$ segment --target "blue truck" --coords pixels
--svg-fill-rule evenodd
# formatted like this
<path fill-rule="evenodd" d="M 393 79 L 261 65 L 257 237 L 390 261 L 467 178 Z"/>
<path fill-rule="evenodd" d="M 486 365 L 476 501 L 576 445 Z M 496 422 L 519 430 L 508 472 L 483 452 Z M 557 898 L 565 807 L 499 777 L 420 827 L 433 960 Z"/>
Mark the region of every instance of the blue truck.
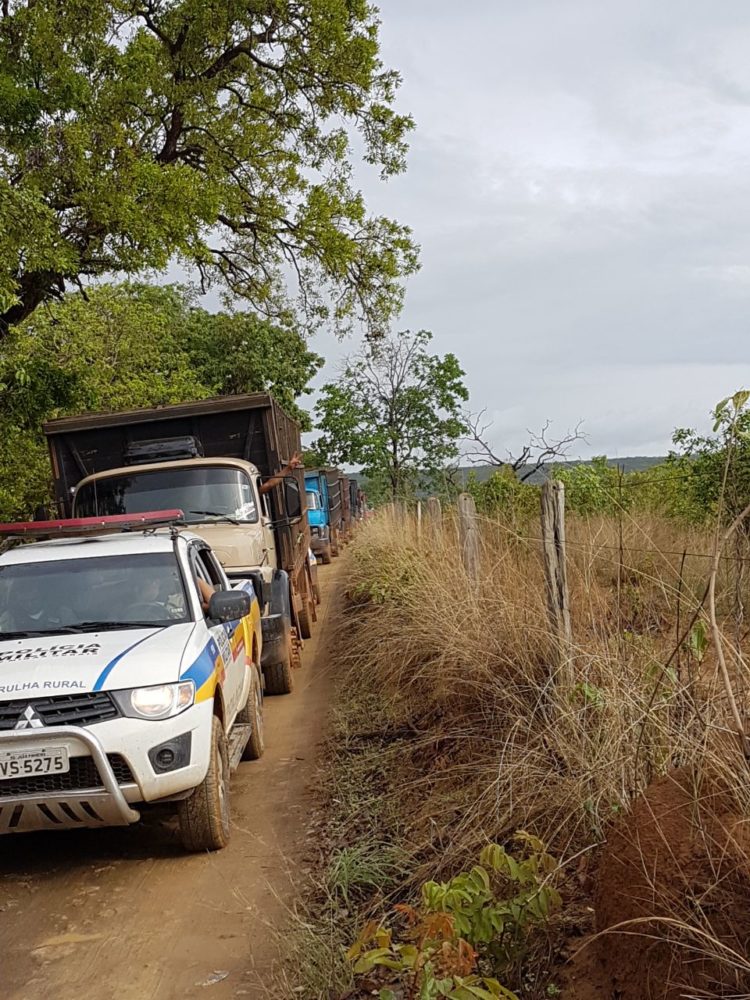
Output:
<path fill-rule="evenodd" d="M 314 469 L 305 471 L 305 486 L 307 501 L 307 510 L 311 536 L 311 547 L 316 558 L 320 558 L 323 564 L 330 564 L 332 557 L 339 555 L 340 545 L 341 517 L 341 490 L 340 483 L 341 473 L 336 469 Z"/>

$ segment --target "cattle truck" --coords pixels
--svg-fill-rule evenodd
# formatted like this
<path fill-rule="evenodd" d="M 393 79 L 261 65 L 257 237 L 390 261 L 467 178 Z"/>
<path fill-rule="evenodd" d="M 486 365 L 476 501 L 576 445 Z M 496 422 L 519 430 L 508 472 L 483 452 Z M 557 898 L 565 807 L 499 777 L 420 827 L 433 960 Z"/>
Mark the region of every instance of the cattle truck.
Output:
<path fill-rule="evenodd" d="M 325 476 L 327 487 L 329 511 L 329 526 L 332 556 L 339 556 L 343 543 L 343 506 L 341 484 L 341 472 L 333 467 L 322 470 Z"/>
<path fill-rule="evenodd" d="M 267 392 L 223 397 L 161 407 L 57 419 L 44 425 L 50 453 L 56 502 L 61 517 L 82 517 L 133 514 L 160 509 L 183 510 L 186 523 L 212 547 L 230 579 L 252 578 L 262 607 L 262 666 L 267 694 L 289 693 L 293 683 L 293 667 L 299 665 L 302 640 L 309 637 L 316 614 L 309 554 L 310 541 L 302 469 L 297 469 L 263 492 L 260 487 L 281 471 L 292 455 L 301 450 L 300 428 Z"/>
<path fill-rule="evenodd" d="M 304 475 L 308 513 L 311 535 L 311 547 L 315 557 L 320 559 L 325 565 L 330 564 L 332 556 L 328 486 L 324 470 L 316 469 L 306 469 Z"/>
<path fill-rule="evenodd" d="M 339 479 L 339 484 L 342 508 L 342 534 L 345 542 L 351 539 L 353 510 L 351 502 L 351 497 L 348 477 L 341 473 Z"/>

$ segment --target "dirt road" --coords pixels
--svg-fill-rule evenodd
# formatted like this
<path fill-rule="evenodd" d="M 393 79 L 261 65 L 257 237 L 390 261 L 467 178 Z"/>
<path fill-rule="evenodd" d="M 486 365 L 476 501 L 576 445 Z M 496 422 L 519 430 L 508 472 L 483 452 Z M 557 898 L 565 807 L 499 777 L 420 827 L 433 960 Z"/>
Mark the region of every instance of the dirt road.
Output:
<path fill-rule="evenodd" d="M 341 585 L 341 562 L 321 570 L 323 601 L 314 638 L 305 644 L 304 667 L 296 674 L 293 694 L 266 701 L 266 753 L 260 762 L 240 764 L 232 785 L 234 830 L 230 847 L 217 854 L 187 857 L 179 846 L 174 825 L 162 820 L 132 828 L 64 834 L 40 834 L 3 838 L 0 844 L 0 995 L 5 1000 L 157 1000 L 198 997 L 215 1000 L 239 997 L 260 998 L 278 960 L 278 943 L 272 931 L 283 926 L 295 876 L 299 878 L 318 750 L 326 717 L 332 674 L 327 648 Z"/>

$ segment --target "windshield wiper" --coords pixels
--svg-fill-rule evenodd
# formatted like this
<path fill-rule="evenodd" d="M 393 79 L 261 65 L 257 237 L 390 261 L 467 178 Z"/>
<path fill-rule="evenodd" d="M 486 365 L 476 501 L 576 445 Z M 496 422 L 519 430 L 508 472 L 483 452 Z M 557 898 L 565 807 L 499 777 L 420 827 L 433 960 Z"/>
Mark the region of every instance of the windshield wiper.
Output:
<path fill-rule="evenodd" d="M 163 622 L 159 621 L 108 621 L 103 620 L 99 621 L 84 621 L 76 623 L 65 631 L 78 632 L 105 631 L 135 628 L 149 628 L 156 629 L 163 626 Z"/>
<path fill-rule="evenodd" d="M 73 633 L 77 631 L 75 627 L 59 625 L 51 629 L 39 630 L 26 630 L 4 631 L 0 632 L 0 641 L 16 639 L 38 637 L 51 635 Z"/>
<path fill-rule="evenodd" d="M 189 510 L 187 513 L 192 514 L 215 517 L 233 524 L 238 526 L 240 522 L 236 519 L 226 514 L 210 510 Z"/>

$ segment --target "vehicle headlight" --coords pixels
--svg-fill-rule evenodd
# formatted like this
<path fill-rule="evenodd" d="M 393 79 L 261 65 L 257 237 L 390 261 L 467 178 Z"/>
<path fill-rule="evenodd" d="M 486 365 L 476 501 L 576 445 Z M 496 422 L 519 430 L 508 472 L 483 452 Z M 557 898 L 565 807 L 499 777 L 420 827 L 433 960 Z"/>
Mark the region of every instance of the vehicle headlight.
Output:
<path fill-rule="evenodd" d="M 195 694 L 195 686 L 193 680 L 169 684 L 151 686 L 113 693 L 123 714 L 129 717 L 157 720 L 169 718 L 179 714 L 194 704 Z"/>

